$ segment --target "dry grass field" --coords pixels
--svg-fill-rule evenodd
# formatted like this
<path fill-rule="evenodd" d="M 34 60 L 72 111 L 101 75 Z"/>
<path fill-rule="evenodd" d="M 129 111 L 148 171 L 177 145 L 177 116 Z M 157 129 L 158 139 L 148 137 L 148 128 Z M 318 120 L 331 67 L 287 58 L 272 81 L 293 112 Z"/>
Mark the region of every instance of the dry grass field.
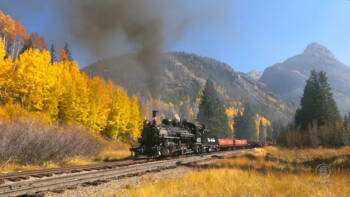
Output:
<path fill-rule="evenodd" d="M 86 165 L 104 162 L 121 160 L 129 158 L 131 156 L 128 145 L 121 143 L 117 143 L 105 142 L 105 148 L 96 156 L 90 158 L 78 157 L 69 158 L 61 163 L 47 162 L 40 165 L 24 165 L 20 164 L 15 161 L 0 165 L 0 173 L 9 172 L 27 171 L 32 170 L 38 170 L 42 169 L 55 168 L 73 166 L 82 165 Z"/>
<path fill-rule="evenodd" d="M 251 197 L 297 197 L 301 196 L 310 197 L 323 197 L 330 196 L 343 197 L 350 196 L 350 147 L 346 147 L 338 149 L 324 149 L 326 148 L 293 150 L 274 147 L 264 147 L 266 148 L 257 149 L 229 158 L 223 159 L 211 164 L 188 166 L 195 170 L 188 175 L 177 178 L 154 181 L 138 186 L 129 185 L 128 187 L 116 192 L 115 196 L 138 196 L 142 197 L 157 196 L 161 197 L 166 196 L 213 197 L 211 196 L 225 197 L 230 196 L 234 197 L 238 196 Z M 332 171 L 330 176 L 321 176 L 315 173 L 315 168 L 322 163 L 327 164 Z"/>

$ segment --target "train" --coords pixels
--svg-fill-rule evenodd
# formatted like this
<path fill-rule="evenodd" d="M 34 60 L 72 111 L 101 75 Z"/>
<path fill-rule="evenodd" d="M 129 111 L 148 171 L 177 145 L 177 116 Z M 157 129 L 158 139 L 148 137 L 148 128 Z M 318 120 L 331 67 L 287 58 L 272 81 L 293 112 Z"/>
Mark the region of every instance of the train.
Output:
<path fill-rule="evenodd" d="M 203 124 L 189 122 L 178 118 L 171 120 L 167 119 L 163 119 L 161 123 L 157 125 L 157 115 L 158 111 L 152 111 L 152 121 L 148 120 L 144 122 L 141 138 L 138 139 L 138 143 L 130 149 L 135 159 L 154 158 L 162 158 L 166 157 L 190 154 L 199 154 L 219 151 L 224 150 L 232 150 L 242 148 L 246 148 L 253 145 L 248 143 L 247 139 L 223 139 L 215 137 Z"/>

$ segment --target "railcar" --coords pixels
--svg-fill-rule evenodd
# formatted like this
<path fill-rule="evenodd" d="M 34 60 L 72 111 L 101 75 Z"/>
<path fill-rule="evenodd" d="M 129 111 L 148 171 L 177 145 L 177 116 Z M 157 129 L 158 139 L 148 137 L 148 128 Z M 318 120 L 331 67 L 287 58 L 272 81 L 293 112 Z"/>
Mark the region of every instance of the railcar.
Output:
<path fill-rule="evenodd" d="M 246 139 L 218 139 L 218 144 L 219 150 L 232 150 L 240 148 L 248 147 L 248 143 Z"/>

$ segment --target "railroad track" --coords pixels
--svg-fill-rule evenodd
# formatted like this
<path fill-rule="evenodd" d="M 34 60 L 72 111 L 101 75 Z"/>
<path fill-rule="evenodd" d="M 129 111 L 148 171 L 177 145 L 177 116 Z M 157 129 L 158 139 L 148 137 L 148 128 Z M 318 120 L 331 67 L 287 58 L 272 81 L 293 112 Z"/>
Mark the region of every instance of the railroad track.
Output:
<path fill-rule="evenodd" d="M 22 179 L 18 182 L 4 183 L 0 185 L 0 197 L 7 196 L 34 195 L 42 192 L 73 187 L 80 184 L 87 183 L 93 183 L 98 181 L 102 182 L 107 180 L 120 179 L 122 178 L 140 175 L 146 173 L 160 171 L 166 169 L 175 168 L 179 165 L 206 160 L 216 157 L 239 153 L 246 150 L 237 150 L 233 151 L 229 151 L 212 153 L 204 155 L 197 155 L 189 157 L 179 158 L 172 158 L 168 160 L 148 161 L 143 160 L 137 161 L 128 160 L 123 163 L 118 162 L 92 165 L 83 167 L 75 167 L 75 169 L 70 168 L 64 169 L 57 169 L 38 171 L 32 174 L 34 177 L 39 174 L 44 177 L 38 177 L 34 180 L 29 179 L 30 173 L 23 172 L 22 174 L 14 174 L 7 177 L 5 176 L 0 176 L 3 179 L 11 180 L 13 177 L 18 178 L 22 175 Z M 62 175 L 63 171 L 71 172 L 72 173 Z M 54 175 L 56 171 L 57 175 Z"/>
<path fill-rule="evenodd" d="M 13 182 L 16 182 L 29 179 L 29 177 L 33 177 L 38 178 L 47 177 L 60 174 L 73 173 L 85 171 L 89 171 L 96 170 L 105 169 L 124 166 L 141 163 L 145 163 L 149 160 L 124 160 L 122 161 L 111 162 L 105 163 L 96 164 L 81 166 L 76 166 L 64 168 L 59 168 L 40 170 L 29 171 L 4 174 L 0 174 L 0 185 L 5 183 L 6 180 Z"/>

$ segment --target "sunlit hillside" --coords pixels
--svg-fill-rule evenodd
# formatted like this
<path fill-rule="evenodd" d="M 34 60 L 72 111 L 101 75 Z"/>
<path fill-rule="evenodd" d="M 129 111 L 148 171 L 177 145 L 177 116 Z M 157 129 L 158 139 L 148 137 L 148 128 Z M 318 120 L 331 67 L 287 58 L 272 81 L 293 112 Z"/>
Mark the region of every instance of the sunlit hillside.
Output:
<path fill-rule="evenodd" d="M 137 61 L 137 55 L 131 54 L 103 59 L 84 68 L 83 71 L 88 75 L 95 76 L 99 76 L 106 80 L 110 80 L 126 89 L 129 94 L 137 94 L 140 100 L 150 108 L 152 103 L 149 99 L 159 97 L 161 103 L 159 106 L 161 112 L 174 111 L 187 119 L 195 119 L 196 112 L 198 112 L 198 102 L 205 84 L 206 80 L 210 79 L 214 81 L 218 91 L 227 108 L 233 107 L 237 108 L 236 103 L 249 103 L 254 106 L 255 111 L 265 117 L 272 121 L 277 120 L 286 121 L 290 119 L 295 110 L 295 106 L 285 102 L 277 95 L 263 84 L 252 79 L 247 74 L 236 71 L 229 65 L 218 60 L 207 57 L 203 57 L 195 54 L 183 52 L 170 52 L 161 54 L 161 63 L 158 70 L 150 71 Z M 154 84 L 150 84 L 148 72 L 152 73 L 150 77 L 157 82 Z M 154 95 L 151 88 L 155 88 L 158 95 Z M 188 112 L 191 107 L 192 113 Z M 123 74 L 128 72 L 128 75 Z"/>

